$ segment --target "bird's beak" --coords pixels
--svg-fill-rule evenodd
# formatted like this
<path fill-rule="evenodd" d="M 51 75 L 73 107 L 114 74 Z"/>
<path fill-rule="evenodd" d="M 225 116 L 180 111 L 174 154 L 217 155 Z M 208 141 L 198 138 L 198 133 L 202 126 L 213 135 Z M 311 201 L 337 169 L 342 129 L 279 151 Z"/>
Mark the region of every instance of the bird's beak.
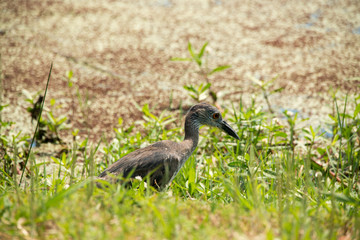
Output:
<path fill-rule="evenodd" d="M 222 120 L 220 127 L 221 129 L 229 135 L 239 140 L 240 139 L 236 132 L 235 131 L 227 122 L 223 121 Z"/>

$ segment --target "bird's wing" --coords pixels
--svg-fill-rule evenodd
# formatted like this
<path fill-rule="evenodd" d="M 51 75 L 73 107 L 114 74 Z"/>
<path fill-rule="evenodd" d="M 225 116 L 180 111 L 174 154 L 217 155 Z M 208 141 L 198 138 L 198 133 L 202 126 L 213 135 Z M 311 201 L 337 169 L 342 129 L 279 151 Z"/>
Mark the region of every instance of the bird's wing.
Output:
<path fill-rule="evenodd" d="M 151 181 L 155 180 L 157 184 L 164 184 L 160 182 L 162 182 L 171 179 L 172 175 L 177 172 L 180 167 L 180 157 L 171 150 L 170 146 L 164 143 L 160 142 L 144 148 L 134 151 L 120 159 L 116 162 L 111 165 L 103 172 L 98 176 L 101 178 L 105 178 L 109 174 L 117 175 L 121 175 L 125 177 L 133 177 L 140 176 L 143 178 L 151 173 Z M 132 172 L 131 176 L 128 175 Z"/>

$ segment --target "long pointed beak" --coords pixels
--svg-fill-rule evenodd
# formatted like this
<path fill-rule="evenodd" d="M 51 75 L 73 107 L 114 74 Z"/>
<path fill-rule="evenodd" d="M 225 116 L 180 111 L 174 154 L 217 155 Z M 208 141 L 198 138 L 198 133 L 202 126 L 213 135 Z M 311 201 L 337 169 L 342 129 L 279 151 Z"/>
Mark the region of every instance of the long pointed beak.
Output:
<path fill-rule="evenodd" d="M 236 132 L 235 131 L 227 122 L 223 121 L 222 120 L 220 127 L 221 129 L 229 135 L 239 140 L 240 139 Z"/>

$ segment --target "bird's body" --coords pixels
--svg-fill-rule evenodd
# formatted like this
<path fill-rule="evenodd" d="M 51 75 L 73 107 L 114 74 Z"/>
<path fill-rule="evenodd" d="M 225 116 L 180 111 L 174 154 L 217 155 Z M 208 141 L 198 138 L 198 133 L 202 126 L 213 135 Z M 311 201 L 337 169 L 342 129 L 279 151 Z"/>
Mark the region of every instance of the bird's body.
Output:
<path fill-rule="evenodd" d="M 184 148 L 184 151 L 170 151 L 178 146 L 177 143 L 167 140 L 163 141 L 157 142 L 144 148 L 142 148 L 130 153 L 111 165 L 103 172 L 98 177 L 106 179 L 112 178 L 109 173 L 116 175 L 120 173 L 126 178 L 131 172 L 134 177 L 138 176 L 145 177 L 150 173 L 150 184 L 157 187 L 163 187 L 174 178 L 192 152 L 191 149 Z"/>
<path fill-rule="evenodd" d="M 156 188 L 162 188 L 172 181 L 186 161 L 191 155 L 197 146 L 199 137 L 199 127 L 202 125 L 208 125 L 218 127 L 230 135 L 238 139 L 240 139 L 235 132 L 226 122 L 222 120 L 220 112 L 214 107 L 205 103 L 200 103 L 192 107 L 186 115 L 185 124 L 185 139 L 180 143 L 167 140 L 158 142 L 130 153 L 111 165 L 103 172 L 99 176 L 99 178 L 109 181 L 116 178 L 116 176 L 130 177 L 130 178 L 139 176 L 143 178 L 149 176 L 150 182 L 151 185 Z"/>

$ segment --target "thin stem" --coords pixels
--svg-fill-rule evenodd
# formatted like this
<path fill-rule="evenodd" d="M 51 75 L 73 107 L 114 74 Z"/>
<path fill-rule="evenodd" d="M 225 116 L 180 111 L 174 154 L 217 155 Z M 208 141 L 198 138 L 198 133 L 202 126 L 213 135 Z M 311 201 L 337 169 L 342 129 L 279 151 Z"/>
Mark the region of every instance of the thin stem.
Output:
<path fill-rule="evenodd" d="M 22 172 L 21 177 L 19 183 L 19 187 L 21 184 L 28 160 L 31 153 L 32 145 L 33 147 L 35 137 L 39 127 L 41 117 L 44 104 L 46 97 L 47 90 L 51 75 L 53 64 L 52 62 L 50 68 L 50 69 L 47 82 L 46 87 L 44 94 L 43 100 L 41 104 L 40 112 L 38 118 L 36 128 L 32 139 L 30 144 L 29 149 L 24 165 L 24 169 Z"/>

